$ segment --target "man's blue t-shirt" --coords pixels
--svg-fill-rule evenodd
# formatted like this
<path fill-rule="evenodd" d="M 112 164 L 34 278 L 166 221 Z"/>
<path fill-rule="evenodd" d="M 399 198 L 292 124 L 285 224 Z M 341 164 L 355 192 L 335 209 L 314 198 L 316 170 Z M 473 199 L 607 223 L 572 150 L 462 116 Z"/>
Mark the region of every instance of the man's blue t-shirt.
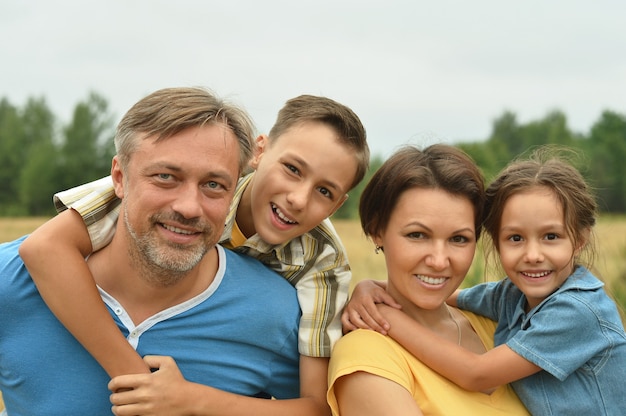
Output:
<path fill-rule="evenodd" d="M 286 280 L 254 259 L 218 247 L 220 266 L 213 283 L 201 294 L 152 317 L 135 327 L 122 307 L 106 293 L 101 293 L 119 327 L 141 355 L 171 355 L 187 380 L 211 386 L 233 393 L 251 396 L 264 392 L 278 398 L 294 398 L 299 396 L 299 358 L 297 340 L 300 312 L 295 290 Z M 108 375 L 52 314 L 41 298 L 18 253 L 22 239 L 0 245 L 0 386 L 7 411 L 11 416 L 28 415 L 110 415 Z"/>

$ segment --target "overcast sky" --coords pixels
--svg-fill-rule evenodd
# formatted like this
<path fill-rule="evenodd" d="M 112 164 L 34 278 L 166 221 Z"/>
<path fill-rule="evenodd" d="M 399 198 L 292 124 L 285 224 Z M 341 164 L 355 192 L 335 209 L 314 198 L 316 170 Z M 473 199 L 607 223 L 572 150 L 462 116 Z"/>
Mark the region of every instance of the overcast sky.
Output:
<path fill-rule="evenodd" d="M 0 96 L 21 107 L 28 97 L 43 97 L 63 123 L 69 121 L 74 106 L 94 90 L 108 101 L 116 123 L 130 106 L 155 89 L 176 86 L 205 86 L 247 108 L 261 133 L 268 132 L 285 100 L 303 93 L 328 96 L 350 106 L 363 120 L 373 153 L 386 157 L 402 143 L 424 144 L 486 139 L 493 121 L 507 109 L 515 113 L 521 123 L 542 118 L 552 109 L 562 109 L 572 130 L 586 134 L 605 108 L 626 114 L 626 1 L 528 0 L 514 2 L 501 0 L 414 0 L 398 1 L 340 0 L 290 1 L 268 0 L 228 1 L 194 0 L 96 0 L 2 0 L 0 7 Z"/>

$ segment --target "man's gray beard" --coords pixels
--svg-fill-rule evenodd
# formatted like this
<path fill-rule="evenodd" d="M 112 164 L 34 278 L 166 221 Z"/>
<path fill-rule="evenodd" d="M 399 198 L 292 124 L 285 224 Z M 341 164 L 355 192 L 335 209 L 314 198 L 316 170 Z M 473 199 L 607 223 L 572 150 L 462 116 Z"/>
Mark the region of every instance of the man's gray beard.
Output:
<path fill-rule="evenodd" d="M 141 236 L 136 233 L 130 224 L 126 210 L 124 214 L 125 227 L 130 238 L 128 251 L 131 261 L 141 269 L 141 274 L 144 279 L 158 286 L 172 286 L 186 276 L 188 272 L 198 265 L 209 249 L 206 245 L 197 246 L 192 248 L 174 244 L 161 245 L 153 239 L 149 233 Z"/>

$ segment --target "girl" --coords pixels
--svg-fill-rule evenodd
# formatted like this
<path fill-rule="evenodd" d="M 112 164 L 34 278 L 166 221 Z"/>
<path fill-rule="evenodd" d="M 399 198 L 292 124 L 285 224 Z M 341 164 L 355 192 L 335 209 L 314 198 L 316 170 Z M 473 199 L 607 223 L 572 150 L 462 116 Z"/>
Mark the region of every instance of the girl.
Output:
<path fill-rule="evenodd" d="M 496 348 L 481 354 L 462 348 L 411 319 L 397 309 L 382 305 L 378 306 L 390 326 L 388 334 L 430 367 L 467 390 L 478 391 L 510 383 L 529 411 L 536 415 L 568 415 L 572 414 L 623 415 L 626 410 L 626 398 L 623 385 L 626 375 L 626 335 L 616 306 L 603 289 L 603 284 L 582 264 L 585 257 L 590 265 L 594 252 L 591 242 L 597 210 L 597 205 L 580 173 L 569 164 L 555 157 L 543 158 L 541 151 L 528 160 L 514 162 L 504 169 L 487 190 L 487 214 L 484 226 L 491 239 L 507 277 L 502 281 L 486 283 L 458 292 L 449 302 L 461 308 L 499 321 L 494 337 Z"/>

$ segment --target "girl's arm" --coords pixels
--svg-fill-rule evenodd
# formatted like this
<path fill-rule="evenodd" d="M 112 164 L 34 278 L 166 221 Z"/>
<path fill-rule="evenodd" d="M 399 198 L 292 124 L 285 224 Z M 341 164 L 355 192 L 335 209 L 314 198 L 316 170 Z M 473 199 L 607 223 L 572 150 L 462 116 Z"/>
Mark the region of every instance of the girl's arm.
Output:
<path fill-rule="evenodd" d="M 349 301 L 344 308 L 341 319 L 344 334 L 353 330 L 360 329 L 371 329 L 385 335 L 389 329 L 389 324 L 376 307 L 376 304 L 383 303 L 392 307 L 400 309 L 401 307 L 386 291 L 386 281 L 366 280 L 361 280 L 355 287 Z"/>
<path fill-rule="evenodd" d="M 453 292 L 453 293 L 446 301 L 447 304 L 451 306 L 457 307 L 457 302 L 458 296 L 461 290 L 462 289 L 458 289 Z"/>
<path fill-rule="evenodd" d="M 391 325 L 389 335 L 421 361 L 439 373 L 464 389 L 472 391 L 483 391 L 524 378 L 541 370 L 541 368 L 522 357 L 505 345 L 501 345 L 482 354 L 477 354 L 443 338 L 434 332 L 420 324 L 399 310 L 382 305 L 377 305 Z"/>
<path fill-rule="evenodd" d="M 44 301 L 59 320 L 92 355 L 111 377 L 124 374 L 149 372 L 149 368 L 127 341 L 114 322 L 101 298 L 85 259 L 93 251 L 88 232 L 81 216 L 72 209 L 68 209 L 45 223 L 31 234 L 21 245 L 19 252 Z"/>

